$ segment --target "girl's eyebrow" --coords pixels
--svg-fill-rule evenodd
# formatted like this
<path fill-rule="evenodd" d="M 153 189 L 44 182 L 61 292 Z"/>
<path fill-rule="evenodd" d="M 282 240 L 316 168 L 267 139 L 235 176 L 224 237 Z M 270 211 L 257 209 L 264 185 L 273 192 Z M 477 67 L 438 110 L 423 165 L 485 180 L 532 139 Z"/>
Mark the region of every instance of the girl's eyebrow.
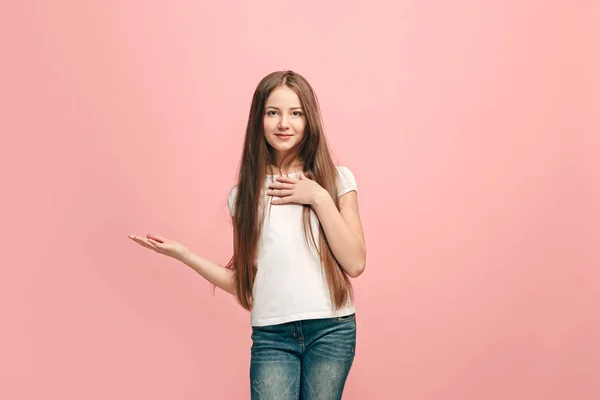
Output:
<path fill-rule="evenodd" d="M 279 108 L 274 106 L 267 106 L 264 108 L 272 108 L 278 110 L 279 110 Z M 292 107 L 289 109 L 293 110 L 298 109 L 302 109 L 302 107 Z"/>

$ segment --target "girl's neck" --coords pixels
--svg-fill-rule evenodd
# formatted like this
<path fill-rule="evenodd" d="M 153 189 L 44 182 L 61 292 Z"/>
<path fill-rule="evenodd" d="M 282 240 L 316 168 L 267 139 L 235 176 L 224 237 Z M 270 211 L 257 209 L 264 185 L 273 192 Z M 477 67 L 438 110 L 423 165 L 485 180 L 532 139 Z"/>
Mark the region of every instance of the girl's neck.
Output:
<path fill-rule="evenodd" d="M 289 164 L 284 165 L 278 164 L 280 165 L 271 165 L 267 166 L 267 175 L 291 174 L 303 172 L 303 163 L 300 161 L 296 161 Z"/>

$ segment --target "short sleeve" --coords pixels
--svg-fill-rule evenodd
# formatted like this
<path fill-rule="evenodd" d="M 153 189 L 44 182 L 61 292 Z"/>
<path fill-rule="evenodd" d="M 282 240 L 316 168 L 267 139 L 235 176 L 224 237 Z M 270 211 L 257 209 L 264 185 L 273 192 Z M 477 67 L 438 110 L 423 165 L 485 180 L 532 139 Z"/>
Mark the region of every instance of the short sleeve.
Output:
<path fill-rule="evenodd" d="M 234 211 L 235 202 L 237 195 L 238 191 L 238 187 L 236 184 L 231 190 L 228 197 L 228 205 L 229 211 L 232 216 L 236 213 Z"/>
<path fill-rule="evenodd" d="M 338 175 L 338 186 L 337 184 L 338 192 L 338 198 L 345 194 L 351 191 L 357 191 L 357 185 L 356 180 L 353 174 L 348 167 L 339 166 L 337 167 Z"/>

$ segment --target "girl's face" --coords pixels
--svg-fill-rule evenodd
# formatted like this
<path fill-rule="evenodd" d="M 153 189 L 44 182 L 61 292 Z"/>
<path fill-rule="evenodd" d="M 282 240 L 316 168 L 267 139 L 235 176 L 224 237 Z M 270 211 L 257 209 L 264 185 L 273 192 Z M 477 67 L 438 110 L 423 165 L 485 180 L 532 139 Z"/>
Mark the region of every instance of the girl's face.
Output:
<path fill-rule="evenodd" d="M 263 117 L 264 134 L 267 142 L 275 151 L 276 159 L 277 163 L 286 155 L 295 149 L 305 135 L 306 123 L 306 117 L 300 100 L 296 92 L 284 85 L 276 88 L 272 91 L 267 99 L 265 106 L 265 113 Z"/>

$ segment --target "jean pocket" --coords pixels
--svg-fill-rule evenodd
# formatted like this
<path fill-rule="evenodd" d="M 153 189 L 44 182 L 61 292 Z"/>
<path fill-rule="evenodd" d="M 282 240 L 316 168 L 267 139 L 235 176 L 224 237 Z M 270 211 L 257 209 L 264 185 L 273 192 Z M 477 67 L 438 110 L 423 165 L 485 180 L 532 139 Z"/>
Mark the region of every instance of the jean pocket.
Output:
<path fill-rule="evenodd" d="M 355 321 L 355 315 L 354 313 L 349 315 L 344 316 L 334 317 L 330 319 L 332 322 L 339 323 L 347 323 Z"/>

